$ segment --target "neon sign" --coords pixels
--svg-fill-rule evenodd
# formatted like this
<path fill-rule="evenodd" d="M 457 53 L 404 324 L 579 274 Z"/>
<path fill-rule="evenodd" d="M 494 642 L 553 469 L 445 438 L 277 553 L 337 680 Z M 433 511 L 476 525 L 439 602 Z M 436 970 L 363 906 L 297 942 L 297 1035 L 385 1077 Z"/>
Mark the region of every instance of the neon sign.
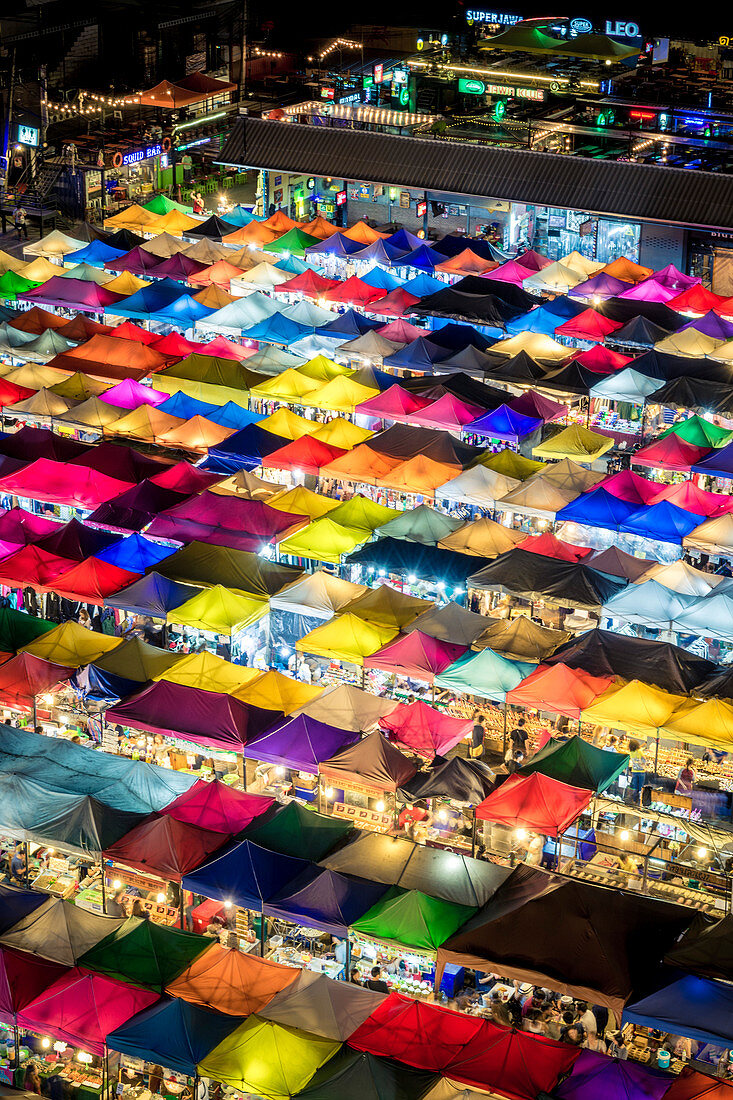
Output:
<path fill-rule="evenodd" d="M 164 152 L 163 148 L 161 143 L 149 146 L 123 154 L 122 159 L 122 164 L 126 166 L 138 163 L 160 155 Z"/>

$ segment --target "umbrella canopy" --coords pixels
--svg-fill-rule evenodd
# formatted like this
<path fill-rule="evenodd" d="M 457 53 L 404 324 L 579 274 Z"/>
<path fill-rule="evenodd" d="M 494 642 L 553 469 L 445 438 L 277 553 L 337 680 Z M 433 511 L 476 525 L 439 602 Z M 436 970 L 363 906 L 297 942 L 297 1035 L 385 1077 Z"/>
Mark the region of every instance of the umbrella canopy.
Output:
<path fill-rule="evenodd" d="M 295 981 L 300 973 L 297 969 L 285 966 L 214 943 L 189 966 L 168 988 L 168 994 L 191 1004 L 213 1009 L 231 1018 L 248 1016 L 262 1008 L 278 993 Z"/>

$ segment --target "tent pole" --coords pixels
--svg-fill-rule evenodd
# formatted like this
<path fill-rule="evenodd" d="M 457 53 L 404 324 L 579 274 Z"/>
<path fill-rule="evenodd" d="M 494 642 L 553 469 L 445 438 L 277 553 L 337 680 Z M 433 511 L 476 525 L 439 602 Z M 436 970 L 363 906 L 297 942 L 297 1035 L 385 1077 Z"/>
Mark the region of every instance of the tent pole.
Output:
<path fill-rule="evenodd" d="M 32 708 L 33 716 L 34 732 L 38 724 L 37 715 L 37 696 L 34 694 Z"/>
<path fill-rule="evenodd" d="M 25 866 L 24 878 L 25 888 L 28 889 L 29 887 L 29 857 L 30 857 L 28 840 L 24 842 Z"/>
<path fill-rule="evenodd" d="M 181 930 L 185 930 L 185 911 L 184 902 L 182 880 L 179 886 L 179 921 Z"/>
<path fill-rule="evenodd" d="M 351 963 L 351 942 L 347 932 L 346 944 L 345 963 L 344 975 L 343 980 L 348 983 L 350 981 Z"/>
<path fill-rule="evenodd" d="M 503 756 L 506 757 L 507 747 L 507 709 L 506 698 L 504 702 L 503 713 Z"/>
<path fill-rule="evenodd" d="M 657 728 L 655 751 L 654 769 L 655 779 L 658 774 L 658 764 L 659 746 L 660 740 L 659 735 L 659 731 Z"/>
<path fill-rule="evenodd" d="M 260 929 L 260 957 L 264 957 L 265 953 L 265 941 L 266 937 L 265 932 L 265 917 L 263 909 L 261 909 L 260 914 L 261 918 Z"/>
<path fill-rule="evenodd" d="M 101 884 L 102 906 L 102 912 L 106 914 L 106 902 L 105 879 L 105 870 L 104 859 L 102 856 L 100 860 Z"/>
<path fill-rule="evenodd" d="M 198 1096 L 199 1086 L 199 1076 L 197 1072 L 193 1079 L 193 1100 L 197 1100 Z"/>
<path fill-rule="evenodd" d="M 477 826 L 476 815 L 476 810 L 474 806 L 472 817 L 471 853 L 472 858 L 476 858 L 476 850 L 477 846 L 476 841 Z"/>

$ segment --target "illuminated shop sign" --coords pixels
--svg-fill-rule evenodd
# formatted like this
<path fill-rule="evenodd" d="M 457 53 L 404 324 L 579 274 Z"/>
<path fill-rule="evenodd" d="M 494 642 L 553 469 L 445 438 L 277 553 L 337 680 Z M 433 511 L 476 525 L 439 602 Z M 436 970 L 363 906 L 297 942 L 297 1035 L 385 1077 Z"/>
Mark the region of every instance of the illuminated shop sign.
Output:
<path fill-rule="evenodd" d="M 141 149 L 133 150 L 122 155 L 122 164 L 126 166 L 138 163 L 153 158 L 162 154 L 164 150 L 161 143 L 148 146 Z"/>
<path fill-rule="evenodd" d="M 478 95 L 486 94 L 503 97 L 513 97 L 540 102 L 545 100 L 546 93 L 544 89 L 532 88 L 489 83 L 473 78 L 458 78 L 458 91 L 465 94 Z"/>
<path fill-rule="evenodd" d="M 511 26 L 521 21 L 522 16 L 511 13 L 494 11 L 474 10 L 469 10 L 466 14 L 467 21 L 470 23 L 484 23 Z"/>

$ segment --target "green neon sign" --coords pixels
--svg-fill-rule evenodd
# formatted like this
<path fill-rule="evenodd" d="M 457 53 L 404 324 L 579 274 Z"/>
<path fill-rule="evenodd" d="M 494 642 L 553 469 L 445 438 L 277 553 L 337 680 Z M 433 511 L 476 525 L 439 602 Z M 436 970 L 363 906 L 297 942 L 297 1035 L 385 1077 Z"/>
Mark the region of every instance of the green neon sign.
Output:
<path fill-rule="evenodd" d="M 476 95 L 484 94 L 486 87 L 485 83 L 479 80 L 475 79 L 459 78 L 458 85 L 458 89 L 460 93 Z"/>

